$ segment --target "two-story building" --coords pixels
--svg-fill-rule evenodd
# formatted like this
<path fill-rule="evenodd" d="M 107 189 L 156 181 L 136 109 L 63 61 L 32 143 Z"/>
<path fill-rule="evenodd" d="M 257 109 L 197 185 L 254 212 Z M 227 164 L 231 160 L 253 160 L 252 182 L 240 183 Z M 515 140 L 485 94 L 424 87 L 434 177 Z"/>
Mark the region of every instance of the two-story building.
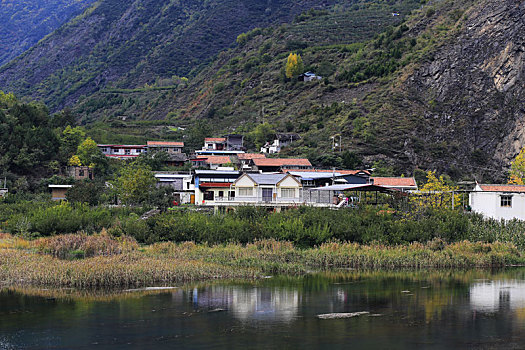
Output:
<path fill-rule="evenodd" d="M 104 144 L 99 144 L 98 147 L 102 152 L 104 154 L 108 157 L 120 159 L 127 159 L 137 157 L 148 150 L 146 145 L 126 145 Z"/>
<path fill-rule="evenodd" d="M 171 172 L 156 172 L 155 177 L 157 180 L 157 187 L 168 187 L 173 189 L 173 194 L 176 202 L 181 204 L 185 204 L 189 203 L 194 204 L 195 202 L 195 187 L 193 183 L 193 174 L 183 174 Z"/>
<path fill-rule="evenodd" d="M 230 190 L 231 185 L 240 175 L 239 171 L 208 170 L 195 170 L 194 180 L 195 190 L 195 205 L 213 205 L 217 202 L 235 196 L 235 192 Z"/>
<path fill-rule="evenodd" d="M 184 143 L 184 142 L 157 141 L 147 141 L 147 150 L 148 152 L 152 152 L 161 151 L 166 152 L 169 154 L 179 154 L 183 153 Z"/>
<path fill-rule="evenodd" d="M 239 169 L 243 171 L 253 171 L 252 167 L 253 163 L 251 161 L 254 159 L 259 159 L 266 158 L 265 154 L 257 153 L 245 153 L 241 154 L 238 154 L 234 156 L 231 157 L 233 162 L 237 165 L 238 169 Z"/>
<path fill-rule="evenodd" d="M 281 149 L 288 146 L 301 138 L 299 134 L 293 133 L 277 133 L 272 143 L 268 142 L 259 150 L 263 153 L 273 154 L 278 153 L 282 150 Z"/>

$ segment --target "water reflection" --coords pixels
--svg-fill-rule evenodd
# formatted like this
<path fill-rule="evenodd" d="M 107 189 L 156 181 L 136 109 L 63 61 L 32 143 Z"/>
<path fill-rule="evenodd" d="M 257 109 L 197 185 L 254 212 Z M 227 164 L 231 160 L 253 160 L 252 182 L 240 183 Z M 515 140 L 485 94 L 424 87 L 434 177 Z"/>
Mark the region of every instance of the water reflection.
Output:
<path fill-rule="evenodd" d="M 101 291 L 45 290 L 34 288 L 8 288 L 0 291 L 0 349 L 49 348 L 75 349 L 88 347 L 134 349 L 208 348 L 212 344 L 218 348 L 290 348 L 347 348 L 349 343 L 355 348 L 382 348 L 395 349 L 418 348 L 521 348 L 525 341 L 525 268 L 502 271 L 355 271 L 312 275 L 301 277 L 279 277 L 258 281 L 207 282 L 190 285 L 181 285 L 169 290 L 141 290 L 133 292 Z M 365 311 L 371 314 L 344 320 L 319 320 L 315 315 L 329 313 L 347 313 Z"/>
<path fill-rule="evenodd" d="M 295 289 L 292 290 L 288 289 L 265 287 L 249 287 L 243 288 L 231 286 L 211 286 L 213 287 L 199 289 L 195 287 L 191 294 L 192 301 L 195 308 L 220 309 L 229 310 L 235 318 L 240 320 L 257 319 L 262 320 L 266 319 L 271 320 L 290 321 L 297 315 L 299 303 L 299 292 Z"/>
<path fill-rule="evenodd" d="M 495 280 L 475 283 L 470 288 L 470 303 L 473 310 L 484 312 L 495 312 L 499 310 L 514 311 L 525 308 L 525 281 L 511 280 Z"/>

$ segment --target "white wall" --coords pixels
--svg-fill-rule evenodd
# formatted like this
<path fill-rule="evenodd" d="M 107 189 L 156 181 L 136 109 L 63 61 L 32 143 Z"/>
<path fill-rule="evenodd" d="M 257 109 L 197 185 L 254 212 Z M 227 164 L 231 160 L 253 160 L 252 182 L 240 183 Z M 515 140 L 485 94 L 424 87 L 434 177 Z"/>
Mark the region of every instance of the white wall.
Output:
<path fill-rule="evenodd" d="M 480 213 L 489 218 L 510 220 L 514 219 L 525 220 L 525 193 L 513 193 L 491 192 L 471 192 L 469 196 L 469 204 L 474 212 Z M 512 195 L 512 207 L 501 207 L 501 195 Z"/>

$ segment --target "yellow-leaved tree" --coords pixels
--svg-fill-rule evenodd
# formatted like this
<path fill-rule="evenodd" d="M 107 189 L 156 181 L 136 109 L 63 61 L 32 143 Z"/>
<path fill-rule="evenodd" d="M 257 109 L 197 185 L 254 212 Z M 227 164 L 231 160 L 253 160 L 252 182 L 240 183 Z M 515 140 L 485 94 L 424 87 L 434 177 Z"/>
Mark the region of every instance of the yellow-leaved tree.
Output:
<path fill-rule="evenodd" d="M 437 177 L 435 171 L 427 171 L 427 181 L 418 194 L 412 197 L 412 200 L 415 205 L 419 207 L 442 208 L 457 208 L 461 205 L 460 201 L 461 199 L 459 194 L 454 192 L 457 188 L 446 184 L 443 176 Z"/>
<path fill-rule="evenodd" d="M 304 69 L 304 65 L 302 59 L 300 55 L 296 53 L 291 53 L 288 57 L 285 69 L 286 77 L 290 79 L 299 75 L 303 73 Z"/>
<path fill-rule="evenodd" d="M 79 157 L 76 155 L 72 155 L 68 162 L 69 167 L 70 166 L 81 166 L 82 164 Z"/>
<path fill-rule="evenodd" d="M 510 184 L 525 185 L 525 148 L 523 148 L 512 162 L 511 165 L 510 174 L 508 183 Z"/>

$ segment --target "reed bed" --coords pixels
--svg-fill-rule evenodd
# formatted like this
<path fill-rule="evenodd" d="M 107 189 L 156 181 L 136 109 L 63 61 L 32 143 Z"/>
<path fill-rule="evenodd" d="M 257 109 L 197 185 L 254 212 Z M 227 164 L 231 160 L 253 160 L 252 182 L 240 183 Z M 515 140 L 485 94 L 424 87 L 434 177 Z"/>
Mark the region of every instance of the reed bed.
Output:
<path fill-rule="evenodd" d="M 169 283 L 213 279 L 256 278 L 270 274 L 301 275 L 314 270 L 335 271 L 342 268 L 376 269 L 411 268 L 453 268 L 498 267 L 525 264 L 525 256 L 513 243 L 489 243 L 465 241 L 450 243 L 435 239 L 424 244 L 418 242 L 401 245 L 386 245 L 379 243 L 363 244 L 334 242 L 324 243 L 314 248 L 299 248 L 290 242 L 270 239 L 256 241 L 247 245 L 233 243 L 217 245 L 198 244 L 191 242 L 176 243 L 166 242 L 140 247 L 131 238 L 113 238 L 105 234 L 90 236 L 83 235 L 59 236 L 30 241 L 3 235 L 4 246 L 0 248 L 0 285 L 37 285 L 84 288 L 99 287 L 147 286 Z M 80 249 L 90 250 L 89 257 L 70 254 Z"/>
<path fill-rule="evenodd" d="M 434 240 L 425 244 L 419 243 L 390 246 L 377 243 L 366 245 L 362 245 L 355 243 L 341 243 L 335 242 L 325 243 L 316 248 L 298 249 L 289 242 L 281 242 L 273 240 L 262 240 L 248 245 L 233 244 L 209 246 L 190 243 L 177 244 L 171 243 L 162 243 L 151 245 L 144 252 L 149 255 L 162 255 L 176 257 L 182 259 L 192 259 L 221 264 L 237 268 L 249 268 L 260 269 L 263 273 L 296 274 L 303 274 L 312 270 L 330 270 L 342 268 L 443 268 L 501 267 L 512 265 L 525 265 L 525 257 L 513 244 L 496 242 L 492 243 L 471 242 L 465 241 L 448 244 L 440 240 Z"/>

